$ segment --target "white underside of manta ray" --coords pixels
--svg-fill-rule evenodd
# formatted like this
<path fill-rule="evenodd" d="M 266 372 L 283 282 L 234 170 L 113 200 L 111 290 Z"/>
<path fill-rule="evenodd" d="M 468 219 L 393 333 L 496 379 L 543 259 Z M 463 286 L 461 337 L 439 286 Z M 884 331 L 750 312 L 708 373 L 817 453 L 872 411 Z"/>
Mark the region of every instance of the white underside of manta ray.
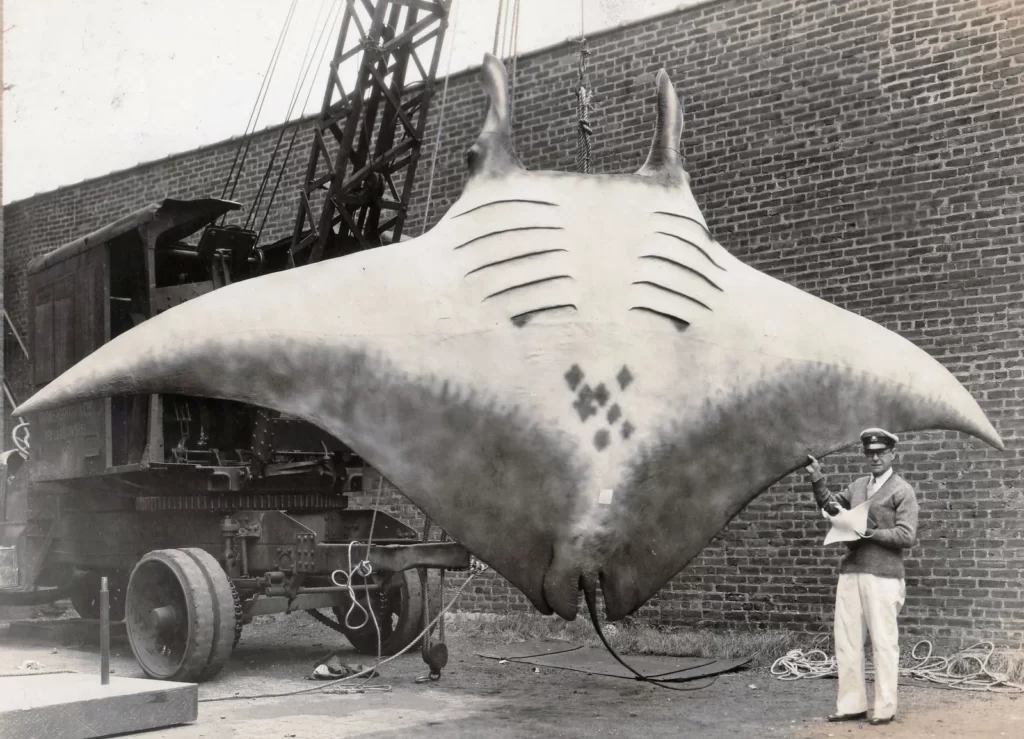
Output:
<path fill-rule="evenodd" d="M 658 122 L 648 162 L 635 175 L 607 176 L 525 171 L 512 151 L 503 67 L 488 55 L 482 70 L 491 105 L 483 131 L 469 155 L 470 175 L 462 196 L 435 227 L 417 239 L 234 284 L 171 309 L 100 348 L 17 409 L 19 416 L 95 397 L 126 393 L 180 393 L 238 400 L 279 410 L 310 421 L 346 443 L 472 552 L 519 588 L 541 612 L 575 618 L 579 588 L 602 586 L 608 619 L 620 619 L 638 608 L 689 562 L 749 501 L 807 460 L 851 444 L 866 425 L 901 431 L 942 428 L 965 432 L 1001 449 L 1001 439 L 966 389 L 934 359 L 891 331 L 754 270 L 734 258 L 710 235 L 680 162 L 681 109 L 665 72 L 658 74 Z"/>

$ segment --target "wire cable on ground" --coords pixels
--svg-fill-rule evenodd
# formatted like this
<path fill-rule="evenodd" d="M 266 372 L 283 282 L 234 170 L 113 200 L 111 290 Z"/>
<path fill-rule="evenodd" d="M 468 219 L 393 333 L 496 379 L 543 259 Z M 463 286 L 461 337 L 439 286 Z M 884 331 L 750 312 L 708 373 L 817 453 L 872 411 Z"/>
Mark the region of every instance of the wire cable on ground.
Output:
<path fill-rule="evenodd" d="M 988 666 L 995 649 L 993 642 L 980 642 L 946 657 L 933 656 L 933 644 L 928 640 L 921 640 L 913 646 L 910 656 L 916 663 L 900 668 L 899 673 L 901 677 L 932 683 L 942 687 L 962 690 L 1007 693 L 1024 692 L 1024 684 L 1013 683 L 1006 674 L 995 672 Z M 771 668 L 771 674 L 781 680 L 812 679 L 834 677 L 837 673 L 835 657 L 818 648 L 808 650 L 794 649 L 775 661 Z M 873 675 L 873 667 L 866 668 L 866 675 Z"/>

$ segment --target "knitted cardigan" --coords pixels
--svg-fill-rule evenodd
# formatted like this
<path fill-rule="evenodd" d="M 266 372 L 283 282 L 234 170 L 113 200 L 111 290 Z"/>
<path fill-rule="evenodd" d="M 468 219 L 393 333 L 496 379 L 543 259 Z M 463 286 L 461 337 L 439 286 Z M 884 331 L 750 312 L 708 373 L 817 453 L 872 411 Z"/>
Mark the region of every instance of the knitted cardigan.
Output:
<path fill-rule="evenodd" d="M 903 551 L 911 548 L 916 540 L 919 508 L 913 488 L 901 477 L 893 473 L 880 489 L 871 496 L 868 527 L 874 530 L 870 537 L 847 543 L 849 551 L 840 564 L 840 573 L 864 573 L 884 577 L 903 579 L 904 575 Z M 822 509 L 831 501 L 845 508 L 851 509 L 866 501 L 870 475 L 857 479 L 841 492 L 832 494 L 828 491 L 824 476 L 820 474 L 812 477 L 812 487 L 817 504 Z"/>

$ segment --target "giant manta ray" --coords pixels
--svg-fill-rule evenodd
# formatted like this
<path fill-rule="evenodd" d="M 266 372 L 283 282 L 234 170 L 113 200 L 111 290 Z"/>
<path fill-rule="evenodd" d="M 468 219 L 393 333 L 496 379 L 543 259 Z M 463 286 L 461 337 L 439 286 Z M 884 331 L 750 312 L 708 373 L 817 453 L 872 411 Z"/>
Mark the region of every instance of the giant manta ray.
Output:
<path fill-rule="evenodd" d="M 163 313 L 97 350 L 17 409 L 19 415 L 109 394 L 171 392 L 237 400 L 287 412 L 317 425 L 349 445 L 467 548 L 520 589 L 540 612 L 575 618 L 580 590 L 602 589 L 608 619 L 620 619 L 638 608 L 699 553 L 747 503 L 807 460 L 850 444 L 863 427 L 960 430 L 1002 449 L 1000 438 L 970 394 L 937 361 L 894 333 L 746 266 L 713 239 L 695 200 L 678 152 L 683 113 L 666 73 L 658 74 L 658 117 L 649 157 L 634 175 L 595 175 L 526 171 L 511 147 L 505 69 L 488 55 L 481 70 L 490 105 L 482 132 L 468 155 L 469 175 L 463 194 L 433 229 L 416 239 L 231 285 Z"/>

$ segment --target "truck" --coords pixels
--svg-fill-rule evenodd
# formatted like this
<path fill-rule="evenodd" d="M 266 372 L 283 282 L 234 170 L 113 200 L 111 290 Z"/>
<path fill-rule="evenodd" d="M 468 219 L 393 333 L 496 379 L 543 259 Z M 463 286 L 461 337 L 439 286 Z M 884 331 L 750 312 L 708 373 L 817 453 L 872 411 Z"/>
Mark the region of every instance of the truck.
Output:
<path fill-rule="evenodd" d="M 41 603 L 67 597 L 82 619 L 100 616 L 100 583 L 106 577 L 110 618 L 123 621 L 131 647 L 145 674 L 156 679 L 198 682 L 212 678 L 224 667 L 246 623 L 261 614 L 307 611 L 345 636 L 360 653 L 385 655 L 407 649 L 427 632 L 427 569 L 469 569 L 470 555 L 457 541 L 434 541 L 376 507 L 350 507 L 351 499 L 383 488 L 384 480 L 340 441 L 312 425 L 270 409 L 183 394 L 125 395 L 82 402 L 21 420 L 13 433 L 16 447 L 0 456 L 0 605 Z M 175 305 L 235 282 L 399 240 L 408 208 L 450 3 L 380 0 L 345 4 L 321 114 L 313 121 L 313 138 L 292 235 L 261 245 L 262 228 L 224 223 L 242 204 L 224 198 L 161 198 L 31 261 L 28 270 L 28 336 L 32 391 L 40 389 L 97 348 Z M 283 127 L 250 213 L 263 204 L 268 215 L 277 189 L 264 200 L 283 139 Z M 423 652 L 434 676 L 443 665 L 444 649 L 431 656 Z M 355 83 L 346 89 L 339 69 L 355 64 Z M 236 184 L 246 155 L 242 151 L 231 169 Z M 419 81 L 406 79 L 411 68 L 420 72 Z"/>

